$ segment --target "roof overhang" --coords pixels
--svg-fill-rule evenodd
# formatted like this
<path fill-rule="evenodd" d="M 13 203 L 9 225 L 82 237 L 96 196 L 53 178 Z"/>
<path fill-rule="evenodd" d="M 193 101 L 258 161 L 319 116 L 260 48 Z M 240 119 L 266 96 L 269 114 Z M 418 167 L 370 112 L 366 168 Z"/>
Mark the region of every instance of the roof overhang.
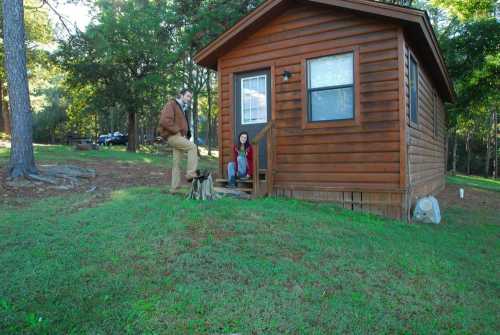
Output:
<path fill-rule="evenodd" d="M 302 2 L 308 2 L 349 9 L 371 15 L 386 17 L 402 23 L 409 38 L 424 41 L 426 49 L 431 53 L 420 52 L 436 81 L 441 94 L 446 101 L 453 101 L 455 97 L 452 83 L 429 18 L 425 11 L 367 0 L 303 0 Z M 252 12 L 240 20 L 232 27 L 196 54 L 195 61 L 200 65 L 217 71 L 217 61 L 219 57 L 249 34 L 260 28 L 262 23 L 282 12 L 287 5 L 298 1 L 290 0 L 267 0 Z"/>

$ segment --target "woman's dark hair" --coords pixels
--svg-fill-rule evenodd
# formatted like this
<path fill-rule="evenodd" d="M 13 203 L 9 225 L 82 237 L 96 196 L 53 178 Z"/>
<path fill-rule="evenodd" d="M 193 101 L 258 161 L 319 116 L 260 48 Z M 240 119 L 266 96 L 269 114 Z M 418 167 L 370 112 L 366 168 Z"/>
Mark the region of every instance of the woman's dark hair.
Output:
<path fill-rule="evenodd" d="M 247 140 L 245 144 L 244 143 L 245 149 L 245 151 L 247 151 L 250 145 L 250 139 L 249 134 L 245 131 L 241 132 L 240 132 L 237 139 L 238 143 L 238 150 L 240 150 L 241 146 L 241 144 L 240 139 L 242 135 L 246 135 L 247 136 Z"/>

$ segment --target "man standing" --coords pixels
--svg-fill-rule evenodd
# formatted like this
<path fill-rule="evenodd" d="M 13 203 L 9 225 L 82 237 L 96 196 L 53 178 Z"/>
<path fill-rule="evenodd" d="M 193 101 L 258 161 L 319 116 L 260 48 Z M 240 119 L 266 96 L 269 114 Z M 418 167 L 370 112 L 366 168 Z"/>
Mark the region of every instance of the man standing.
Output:
<path fill-rule="evenodd" d="M 181 175 L 180 162 L 183 153 L 187 153 L 187 169 L 186 178 L 188 182 L 192 181 L 197 175 L 198 158 L 196 145 L 189 140 L 191 136 L 186 110 L 191 102 L 192 98 L 192 92 L 188 89 L 182 89 L 175 100 L 172 100 L 165 105 L 161 112 L 159 126 L 160 135 L 167 140 L 168 145 L 172 147 L 173 151 L 173 158 L 172 177 L 170 193 L 178 193 L 181 180 Z"/>

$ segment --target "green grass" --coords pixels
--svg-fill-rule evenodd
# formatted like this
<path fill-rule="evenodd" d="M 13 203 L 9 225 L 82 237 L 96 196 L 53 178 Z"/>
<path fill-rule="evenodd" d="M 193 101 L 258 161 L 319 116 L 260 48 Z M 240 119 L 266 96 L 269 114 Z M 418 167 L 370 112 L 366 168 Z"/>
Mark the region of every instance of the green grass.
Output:
<path fill-rule="evenodd" d="M 104 147 L 97 151 L 76 151 L 72 146 L 56 145 L 35 145 L 34 150 L 36 162 L 50 162 L 63 163 L 68 161 L 109 160 L 124 162 L 131 164 L 150 164 L 158 166 L 167 167 L 172 165 L 171 153 L 165 153 L 153 154 L 145 152 L 132 153 L 126 151 L 126 148 L 122 146 Z M 200 162 L 200 168 L 214 168 L 217 164 L 217 158 L 209 158 L 205 157 Z M 10 150 L 5 148 L 0 148 L 0 163 L 4 163 L 8 162 Z"/>
<path fill-rule="evenodd" d="M 498 260 L 500 255 L 499 219 L 495 209 L 474 211 L 452 208 L 443 213 L 445 225 L 411 225 L 366 214 L 350 212 L 330 204 L 315 204 L 296 200 L 268 199 L 245 201 L 226 199 L 210 202 L 195 202 L 168 195 L 162 188 L 143 187 L 120 190 L 108 195 L 79 194 L 37 200 L 21 208 L 0 206 L 0 334 L 394 334 L 496 334 L 499 328 L 500 293 Z M 108 159 L 141 164 L 169 164 L 169 157 L 141 153 L 132 154 L 114 149 L 97 152 L 78 152 L 63 146 L 36 147 L 38 161 L 93 160 Z M 8 158 L 8 151 L 0 149 L 0 160 Z"/>
<path fill-rule="evenodd" d="M 486 190 L 500 192 L 500 179 L 497 180 L 484 178 L 485 177 L 473 176 L 457 175 L 455 176 L 447 176 L 447 183 L 454 184 L 464 186 L 472 187 Z"/>
<path fill-rule="evenodd" d="M 3 208 L 0 213 L 0 264 L 0 333 L 81 334 L 230 334 L 295 334 L 442 333 L 459 334 L 470 333 L 493 334 L 499 329 L 499 226 L 486 222 L 477 224 L 411 225 L 344 210 L 328 204 L 313 204 L 299 201 L 270 199 L 243 201 L 228 199 L 212 202 L 181 201 L 154 188 L 135 188 L 115 192 L 107 201 L 87 195 L 41 200 L 24 209 Z"/>

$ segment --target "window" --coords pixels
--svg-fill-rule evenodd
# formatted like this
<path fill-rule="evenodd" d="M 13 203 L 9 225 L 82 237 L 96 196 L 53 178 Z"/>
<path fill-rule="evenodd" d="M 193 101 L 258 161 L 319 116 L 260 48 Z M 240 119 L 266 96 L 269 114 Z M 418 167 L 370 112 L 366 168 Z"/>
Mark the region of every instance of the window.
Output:
<path fill-rule="evenodd" d="M 249 77 L 241 79 L 241 114 L 242 116 L 241 123 L 245 125 L 250 124 L 267 123 L 267 79 L 265 75 L 258 75 L 260 76 Z"/>
<path fill-rule="evenodd" d="M 345 120 L 354 119 L 354 53 L 350 53 L 334 55 L 313 59 L 307 60 L 307 82 L 308 104 L 308 120 L 314 122 L 320 121 Z"/>
<path fill-rule="evenodd" d="M 410 57 L 409 79 L 410 101 L 410 121 L 417 124 L 418 100 L 418 69 L 417 64 L 414 58 Z"/>
<path fill-rule="evenodd" d="M 434 137 L 437 137 L 438 135 L 438 117 L 437 102 L 438 98 L 436 93 L 434 93 L 433 96 L 433 123 L 434 129 L 433 127 L 434 133 Z"/>

